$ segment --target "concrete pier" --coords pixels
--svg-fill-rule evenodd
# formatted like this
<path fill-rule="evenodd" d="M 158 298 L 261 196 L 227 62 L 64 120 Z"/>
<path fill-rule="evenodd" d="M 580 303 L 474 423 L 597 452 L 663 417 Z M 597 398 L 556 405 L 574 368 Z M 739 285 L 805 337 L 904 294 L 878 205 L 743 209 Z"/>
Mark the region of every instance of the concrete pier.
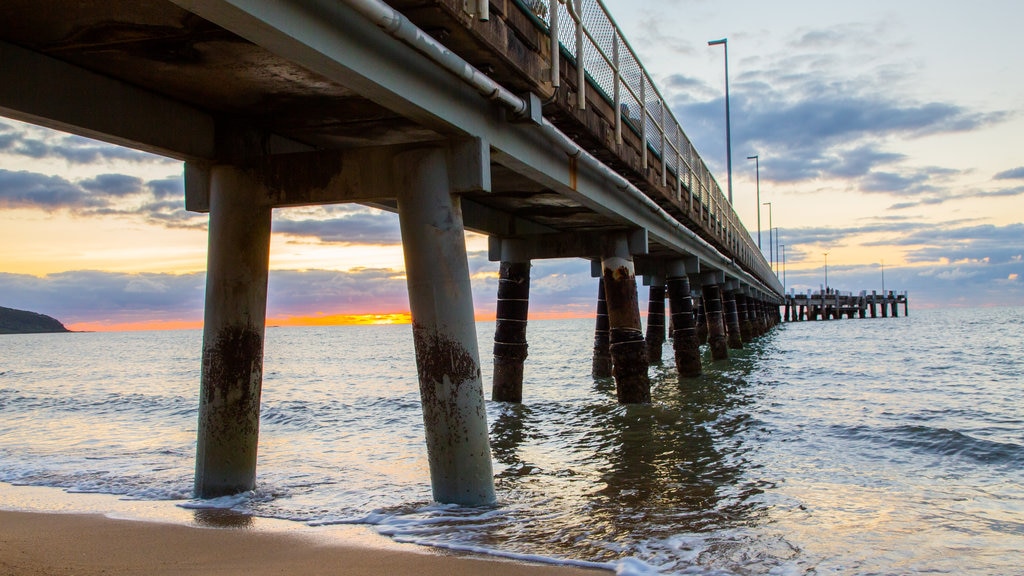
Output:
<path fill-rule="evenodd" d="M 236 167 L 218 166 L 211 170 L 209 240 L 194 493 L 198 498 L 210 498 L 252 490 L 255 486 L 269 257 L 271 209 L 252 200 L 262 191 Z"/>
<path fill-rule="evenodd" d="M 698 342 L 699 345 L 705 345 L 708 341 L 708 330 L 707 315 L 705 307 L 705 300 L 703 296 L 694 298 L 695 312 L 695 318 Z"/>
<path fill-rule="evenodd" d="M 743 341 L 748 342 L 752 341 L 754 337 L 753 326 L 750 318 L 753 313 L 751 309 L 752 300 L 748 298 L 748 296 L 742 292 L 736 292 L 736 298 L 737 310 L 739 315 L 740 327 L 740 334 Z"/>
<path fill-rule="evenodd" d="M 592 365 L 592 376 L 596 378 L 607 378 L 612 376 L 612 359 L 610 349 L 609 323 L 605 290 L 604 279 L 600 277 L 598 285 L 598 293 Z"/>
<path fill-rule="evenodd" d="M 722 288 L 723 280 L 720 273 L 714 272 L 709 272 L 702 275 L 702 289 L 704 305 L 708 329 L 708 342 L 713 360 L 723 360 L 728 359 L 729 355 L 722 301 Z"/>
<path fill-rule="evenodd" d="M 742 338 L 736 297 L 736 293 L 734 289 L 726 289 L 723 293 L 723 300 L 726 322 L 728 338 L 728 346 L 733 349 L 743 349 L 743 338 Z"/>
<path fill-rule="evenodd" d="M 645 339 L 649 364 L 662 363 L 662 352 L 666 337 L 665 318 L 665 298 L 666 288 L 664 279 L 656 276 L 649 288 L 649 294 L 647 326 Z"/>
<path fill-rule="evenodd" d="M 678 261 L 670 264 L 667 281 L 667 288 L 672 316 L 673 337 L 673 347 L 677 372 L 681 377 L 692 377 L 699 376 L 702 372 L 699 347 L 690 285 L 684 262 Z"/>
<path fill-rule="evenodd" d="M 610 237 L 602 258 L 602 271 L 608 312 L 610 349 L 618 399 L 619 403 L 650 403 L 650 384 L 647 372 L 649 367 L 646 348 L 641 325 L 634 268 L 626 234 L 615 234 Z"/>
<path fill-rule="evenodd" d="M 439 147 L 410 150 L 396 155 L 393 168 L 399 181 L 398 211 L 402 235 L 417 365 L 433 496 L 437 502 L 469 505 L 483 505 L 495 502 L 495 496 L 469 271 L 467 261 L 460 198 L 452 194 L 447 149 Z"/>
<path fill-rule="evenodd" d="M 511 402 L 521 402 L 524 366 L 528 353 L 528 345 L 526 337 L 529 298 L 530 276 L 530 262 L 514 262 L 502 261 L 500 265 L 493 356 L 494 356 L 492 390 L 492 399 L 496 401 Z"/>

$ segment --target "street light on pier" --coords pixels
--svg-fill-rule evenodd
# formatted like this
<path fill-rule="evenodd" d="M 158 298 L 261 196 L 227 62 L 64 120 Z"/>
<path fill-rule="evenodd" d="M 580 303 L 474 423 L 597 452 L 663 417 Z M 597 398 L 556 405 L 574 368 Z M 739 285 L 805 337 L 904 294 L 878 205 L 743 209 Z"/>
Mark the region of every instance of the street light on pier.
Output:
<path fill-rule="evenodd" d="M 824 255 L 825 259 L 824 269 L 825 287 L 825 294 L 828 294 L 827 268 L 827 257 L 829 253 L 825 251 Z"/>
<path fill-rule="evenodd" d="M 778 278 L 779 272 L 779 257 L 780 259 L 779 242 L 780 238 L 779 237 L 778 227 L 776 227 L 772 230 L 774 230 L 775 244 L 776 266 L 776 275 Z"/>
<path fill-rule="evenodd" d="M 728 59 L 727 39 L 723 38 L 718 40 L 708 41 L 708 46 L 722 45 L 724 50 L 725 72 L 725 102 L 726 124 L 727 150 L 728 195 L 729 204 L 733 205 L 732 180 L 731 130 L 729 88 Z"/>
<path fill-rule="evenodd" d="M 761 239 L 761 221 L 760 216 L 761 212 L 760 208 L 761 206 L 759 188 L 759 155 L 747 156 L 748 160 L 752 159 L 755 160 L 756 180 L 756 189 L 757 211 L 757 220 L 758 244 L 759 250 L 762 246 Z"/>
<path fill-rule="evenodd" d="M 772 269 L 774 272 L 774 258 L 772 248 L 773 244 L 772 243 L 772 202 L 766 202 L 762 205 L 767 205 L 769 209 L 769 248 L 770 264 L 772 264 Z"/>
<path fill-rule="evenodd" d="M 782 274 L 784 293 L 785 295 L 786 289 L 786 265 L 785 248 L 785 244 L 781 244 L 782 253 L 781 251 L 782 257 Z"/>

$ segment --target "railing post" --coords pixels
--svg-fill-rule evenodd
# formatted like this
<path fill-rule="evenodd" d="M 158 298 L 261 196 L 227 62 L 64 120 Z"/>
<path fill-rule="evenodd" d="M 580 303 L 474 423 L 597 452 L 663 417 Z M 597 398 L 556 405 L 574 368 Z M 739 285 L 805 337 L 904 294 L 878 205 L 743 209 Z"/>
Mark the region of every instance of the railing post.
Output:
<path fill-rule="evenodd" d="M 613 93 L 615 116 L 615 137 L 617 146 L 622 144 L 622 126 L 621 77 L 618 33 L 613 38 L 613 59 L 614 81 Z"/>
<path fill-rule="evenodd" d="M 641 115 L 640 119 L 641 145 L 641 152 L 642 168 L 645 174 L 648 166 L 647 130 L 647 117 L 646 94 L 646 77 L 641 73 L 640 80 L 641 84 L 640 89 L 640 101 Z"/>
<path fill-rule="evenodd" d="M 586 77 L 584 53 L 584 30 L 581 10 L 582 6 L 582 0 L 567 0 L 575 3 L 576 35 L 577 84 L 577 101 L 579 110 L 586 110 Z"/>
<path fill-rule="evenodd" d="M 560 57 L 561 47 L 559 35 L 559 0 L 549 0 L 549 15 L 550 19 L 549 30 L 549 35 L 551 55 L 551 81 L 552 87 L 557 89 L 560 85 Z"/>

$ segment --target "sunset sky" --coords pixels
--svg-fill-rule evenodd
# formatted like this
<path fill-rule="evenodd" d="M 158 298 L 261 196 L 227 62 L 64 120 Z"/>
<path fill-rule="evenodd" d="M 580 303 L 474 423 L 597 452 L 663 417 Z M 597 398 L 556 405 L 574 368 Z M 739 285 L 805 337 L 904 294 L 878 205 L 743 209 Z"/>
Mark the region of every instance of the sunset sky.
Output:
<path fill-rule="evenodd" d="M 723 50 L 706 41 L 728 37 L 732 120 L 734 207 L 756 237 L 755 165 L 746 156 L 760 156 L 761 202 L 772 202 L 772 220 L 786 253 L 786 286 L 801 292 L 822 285 L 827 251 L 829 285 L 844 291 L 875 290 L 888 289 L 910 292 L 910 307 L 1024 304 L 1024 38 L 1024 4 L 1008 0 L 959 3 L 910 0 L 845 3 L 806 1 L 608 0 L 608 6 L 698 150 L 726 189 Z M 0 305 L 52 314 L 75 330 L 199 327 L 203 315 L 207 215 L 184 212 L 181 163 L 0 117 Z M 397 216 L 354 205 L 275 211 L 267 322 L 275 324 L 336 322 L 339 315 L 363 315 L 363 321 L 388 321 L 408 309 Z M 584 260 L 534 262 L 531 318 L 592 314 L 597 286 Z M 479 316 L 493 315 L 497 265 L 486 260 L 486 238 L 469 235 L 470 265 Z M 768 253 L 768 208 L 761 214 L 764 251 Z"/>

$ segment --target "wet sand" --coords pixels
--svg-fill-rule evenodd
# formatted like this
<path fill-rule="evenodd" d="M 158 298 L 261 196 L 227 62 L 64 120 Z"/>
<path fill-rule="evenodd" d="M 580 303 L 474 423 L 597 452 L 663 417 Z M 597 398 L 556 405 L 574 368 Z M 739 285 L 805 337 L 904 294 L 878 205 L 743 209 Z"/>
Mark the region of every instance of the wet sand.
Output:
<path fill-rule="evenodd" d="M 100 515 L 0 511 L 0 575 L 38 576 L 187 575 L 237 575 L 241 576 L 298 575 L 310 576 L 378 574 L 428 576 L 452 575 L 531 576 L 546 574 L 557 576 L 608 576 L 608 571 L 508 561 L 460 554 L 443 554 L 420 547 L 390 543 L 346 542 L 330 532 L 257 530 L 247 527 L 212 527 L 113 519 Z"/>

